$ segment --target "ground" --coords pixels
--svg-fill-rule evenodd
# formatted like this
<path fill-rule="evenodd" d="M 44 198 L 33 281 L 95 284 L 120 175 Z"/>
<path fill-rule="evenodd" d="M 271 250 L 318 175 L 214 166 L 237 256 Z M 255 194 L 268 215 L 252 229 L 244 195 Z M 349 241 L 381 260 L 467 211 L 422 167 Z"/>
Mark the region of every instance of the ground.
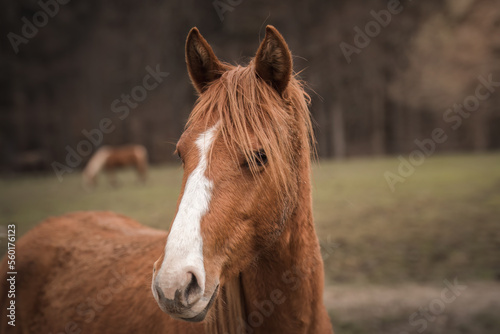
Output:
<path fill-rule="evenodd" d="M 317 231 L 321 242 L 326 274 L 325 301 L 337 333 L 500 333 L 500 175 L 500 153 L 489 154 L 436 156 L 427 159 L 391 191 L 384 175 L 387 171 L 397 174 L 400 162 L 397 158 L 351 159 L 342 162 L 322 161 L 314 166 L 314 206 Z M 112 210 L 129 216 L 145 224 L 164 229 L 168 228 L 173 216 L 179 190 L 182 171 L 179 166 L 153 167 L 147 185 L 141 185 L 131 171 L 117 175 L 122 186 L 117 189 L 111 187 L 102 175 L 97 189 L 89 192 L 81 188 L 80 174 L 76 173 L 64 176 L 60 183 L 54 175 L 3 177 L 0 181 L 0 224 L 17 223 L 19 235 L 24 233 L 44 218 L 77 210 Z M 442 291 L 455 282 L 462 288 L 452 301 L 442 299 Z"/>

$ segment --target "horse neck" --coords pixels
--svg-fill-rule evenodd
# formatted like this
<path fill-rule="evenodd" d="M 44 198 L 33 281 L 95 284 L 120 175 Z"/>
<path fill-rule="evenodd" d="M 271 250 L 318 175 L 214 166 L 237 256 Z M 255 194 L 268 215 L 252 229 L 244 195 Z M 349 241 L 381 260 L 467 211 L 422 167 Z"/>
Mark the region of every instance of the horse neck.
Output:
<path fill-rule="evenodd" d="M 332 333 L 331 324 L 323 304 L 323 265 L 318 241 L 313 224 L 309 160 L 307 154 L 307 160 L 302 163 L 303 168 L 299 174 L 300 180 L 298 205 L 286 223 L 286 227 L 279 241 L 260 255 L 249 269 L 241 273 L 239 277 L 225 284 L 215 305 L 215 321 L 210 323 L 207 333 Z"/>

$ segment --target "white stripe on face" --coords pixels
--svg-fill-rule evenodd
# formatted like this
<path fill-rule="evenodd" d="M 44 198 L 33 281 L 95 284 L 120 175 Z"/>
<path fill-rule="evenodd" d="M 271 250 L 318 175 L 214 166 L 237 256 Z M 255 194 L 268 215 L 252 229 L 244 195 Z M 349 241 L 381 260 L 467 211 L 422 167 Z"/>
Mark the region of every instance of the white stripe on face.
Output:
<path fill-rule="evenodd" d="M 205 175 L 208 163 L 208 155 L 214 139 L 217 124 L 198 137 L 195 143 L 199 151 L 199 163 L 188 178 L 185 186 L 184 193 L 166 243 L 164 260 L 158 273 L 160 285 L 164 291 L 166 298 L 173 299 L 177 288 L 186 284 L 186 272 L 192 272 L 196 276 L 199 285 L 204 291 L 205 283 L 205 272 L 203 260 L 203 242 L 201 234 L 201 220 L 208 210 L 211 199 L 213 183 Z"/>

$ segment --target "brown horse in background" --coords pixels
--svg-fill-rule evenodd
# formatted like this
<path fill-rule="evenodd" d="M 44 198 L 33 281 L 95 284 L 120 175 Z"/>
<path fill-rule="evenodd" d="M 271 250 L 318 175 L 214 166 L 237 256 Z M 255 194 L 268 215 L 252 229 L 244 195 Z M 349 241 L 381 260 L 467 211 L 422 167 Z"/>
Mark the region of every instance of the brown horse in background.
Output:
<path fill-rule="evenodd" d="M 331 323 L 323 303 L 323 264 L 312 216 L 310 169 L 312 130 L 308 107 L 309 98 L 292 72 L 292 57 L 285 42 L 275 27 L 269 26 L 255 57 L 247 67 L 233 66 L 220 62 L 196 28 L 192 29 L 186 42 L 186 60 L 191 79 L 200 96 L 177 146 L 177 151 L 183 162 L 184 176 L 176 214 L 168 233 L 143 226 L 123 216 L 105 212 L 82 212 L 49 219 L 30 231 L 18 242 L 16 327 L 7 326 L 6 308 L 8 304 L 6 278 L 2 277 L 1 320 L 2 333 L 258 333 L 332 333 Z M 2 274 L 8 270 L 4 258 Z"/>
<path fill-rule="evenodd" d="M 108 146 L 104 146 L 98 149 L 88 162 L 82 174 L 82 183 L 84 187 L 95 186 L 98 173 L 102 170 L 105 170 L 108 174 L 109 179 L 112 185 L 116 186 L 117 183 L 115 174 L 116 170 L 127 167 L 131 167 L 135 168 L 141 181 L 145 183 L 146 179 L 148 166 L 148 157 L 146 148 L 141 145 L 125 145 L 116 147 Z"/>

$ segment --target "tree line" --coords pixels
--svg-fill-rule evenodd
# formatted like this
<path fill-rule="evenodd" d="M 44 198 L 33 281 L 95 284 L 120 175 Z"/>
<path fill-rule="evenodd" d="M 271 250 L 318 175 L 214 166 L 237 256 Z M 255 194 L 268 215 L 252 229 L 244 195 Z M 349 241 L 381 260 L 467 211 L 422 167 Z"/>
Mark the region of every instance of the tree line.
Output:
<path fill-rule="evenodd" d="M 270 2 L 261 0 L 229 1 L 138 1 L 126 0 L 71 2 L 61 0 L 19 1 L 4 4 L 0 17 L 1 40 L 0 141 L 0 169 L 50 169 L 53 162 L 64 163 L 70 150 L 82 160 L 71 168 L 80 169 L 98 146 L 134 143 L 146 145 L 152 163 L 174 160 L 172 152 L 196 97 L 189 81 L 184 62 L 184 42 L 190 27 L 197 26 L 221 59 L 234 63 L 244 63 L 253 56 L 266 24 L 274 24 L 285 37 L 294 55 L 295 70 L 308 85 L 320 157 L 340 159 L 357 155 L 407 155 L 423 146 L 429 153 L 432 141 L 432 152 L 493 150 L 500 148 L 500 6 L 493 1 L 479 0 L 418 2 L 406 0 L 302 1 Z"/>

